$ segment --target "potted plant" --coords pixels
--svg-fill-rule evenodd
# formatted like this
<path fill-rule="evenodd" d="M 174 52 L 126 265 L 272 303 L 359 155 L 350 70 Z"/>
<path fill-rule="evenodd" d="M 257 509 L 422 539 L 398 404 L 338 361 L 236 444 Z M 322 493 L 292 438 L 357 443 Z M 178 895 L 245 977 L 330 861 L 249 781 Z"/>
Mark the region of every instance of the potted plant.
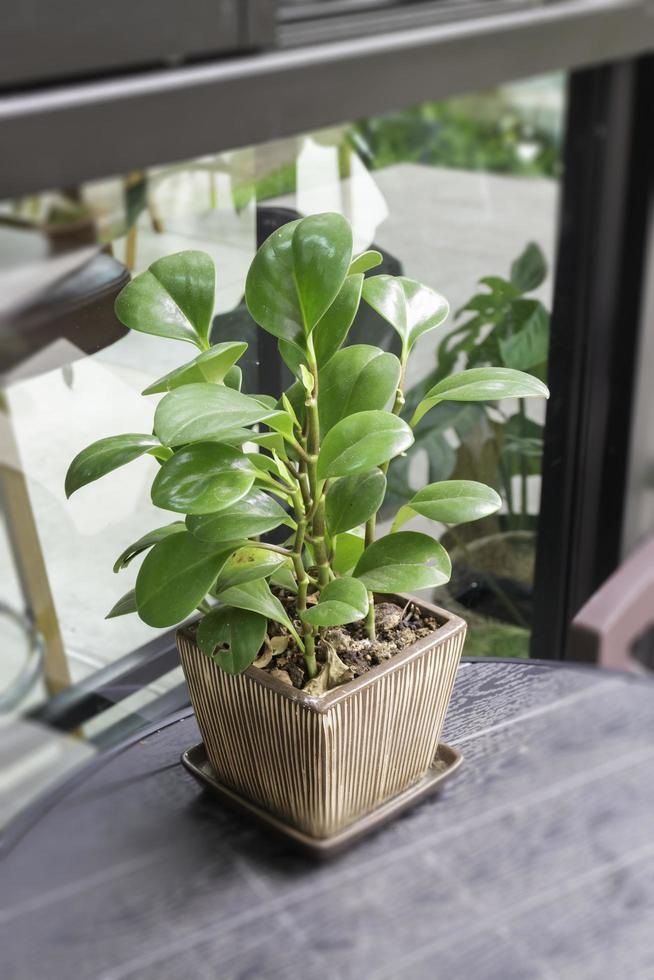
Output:
<path fill-rule="evenodd" d="M 273 233 L 255 255 L 246 282 L 246 302 L 255 321 L 278 339 L 280 352 L 297 379 L 279 399 L 241 393 L 237 363 L 246 346 L 238 342 L 208 344 L 214 304 L 215 271 L 209 256 L 191 250 L 161 259 L 127 285 L 116 301 L 117 316 L 127 327 L 191 343 L 200 350 L 193 360 L 148 387 L 143 394 L 164 394 L 155 410 L 153 432 L 113 436 L 92 444 L 73 460 L 66 476 L 67 494 L 145 453 L 158 461 L 151 492 L 153 503 L 180 519 L 149 532 L 118 556 L 116 570 L 147 550 L 134 587 L 108 615 L 136 612 L 151 627 L 172 627 L 199 610 L 203 618 L 178 632 L 179 651 L 213 776 L 230 793 L 313 840 L 334 840 L 355 822 L 421 784 L 434 758 L 464 640 L 465 622 L 447 612 L 396 594 L 441 585 L 450 577 L 450 561 L 444 547 L 428 534 L 402 529 L 413 514 L 452 524 L 478 519 L 497 510 L 501 501 L 495 490 L 471 481 L 451 481 L 423 486 L 399 513 L 391 534 L 376 535 L 376 517 L 385 495 L 387 465 L 413 443 L 413 427 L 438 403 L 547 395 L 546 386 L 532 376 L 508 369 L 476 369 L 446 378 L 425 394 L 409 422 L 400 418 L 407 361 L 417 338 L 445 321 L 448 303 L 435 291 L 403 277 L 363 275 L 379 261 L 374 251 L 353 257 L 351 228 L 339 214 L 322 214 L 292 221 Z M 362 298 L 393 326 L 402 340 L 400 357 L 367 345 L 342 346 Z M 261 536 L 279 527 L 286 529 L 281 544 L 264 540 Z"/>

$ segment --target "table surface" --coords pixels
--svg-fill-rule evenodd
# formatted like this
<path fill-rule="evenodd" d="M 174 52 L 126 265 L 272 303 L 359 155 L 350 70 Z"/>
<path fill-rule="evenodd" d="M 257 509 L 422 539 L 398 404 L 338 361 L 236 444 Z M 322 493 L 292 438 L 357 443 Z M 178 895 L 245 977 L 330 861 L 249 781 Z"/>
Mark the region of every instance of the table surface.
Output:
<path fill-rule="evenodd" d="M 461 664 L 443 738 L 464 752 L 465 764 L 440 793 L 328 865 L 316 865 L 224 808 L 201 789 L 178 763 L 181 751 L 200 739 L 193 715 L 185 717 L 132 744 L 72 788 L 18 842 L 0 865 L 0 974 L 4 980 L 151 980 L 298 978 L 497 980 L 654 979 L 654 684 L 595 670 L 490 662 Z"/>

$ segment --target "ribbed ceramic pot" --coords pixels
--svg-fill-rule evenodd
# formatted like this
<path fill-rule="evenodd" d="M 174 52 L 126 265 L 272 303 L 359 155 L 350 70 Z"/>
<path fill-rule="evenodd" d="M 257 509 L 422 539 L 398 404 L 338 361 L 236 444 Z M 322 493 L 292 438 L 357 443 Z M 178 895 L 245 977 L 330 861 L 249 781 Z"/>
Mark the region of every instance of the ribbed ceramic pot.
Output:
<path fill-rule="evenodd" d="M 312 837 L 328 838 L 420 780 L 427 773 L 437 749 L 464 642 L 466 625 L 462 619 L 428 603 L 416 602 L 421 611 L 437 619 L 439 628 L 381 665 L 320 697 L 308 695 L 251 666 L 241 675 L 228 675 L 198 649 L 191 630 L 179 630 L 178 646 L 193 705 L 211 766 L 221 783 Z"/>

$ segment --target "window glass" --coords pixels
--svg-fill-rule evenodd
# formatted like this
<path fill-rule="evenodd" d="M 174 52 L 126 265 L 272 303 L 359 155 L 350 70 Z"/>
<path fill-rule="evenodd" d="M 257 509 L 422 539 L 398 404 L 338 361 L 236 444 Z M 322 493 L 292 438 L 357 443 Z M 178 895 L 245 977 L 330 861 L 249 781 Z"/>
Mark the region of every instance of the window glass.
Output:
<path fill-rule="evenodd" d="M 93 440 L 119 432 L 150 432 L 157 396 L 142 398 L 143 388 L 190 357 L 190 347 L 123 330 L 112 313 L 114 298 L 129 278 L 160 257 L 189 247 L 211 253 L 218 271 L 213 340 L 248 339 L 244 387 L 278 394 L 285 380 L 268 339 L 255 330 L 243 305 L 244 279 L 258 244 L 276 227 L 295 216 L 330 210 L 342 211 L 353 224 L 356 249 L 378 247 L 384 258 L 380 271 L 409 276 L 436 288 L 450 300 L 452 313 L 446 325 L 418 342 L 407 383 L 410 406 L 441 376 L 467 366 L 502 363 L 545 376 L 563 114 L 563 78 L 550 76 L 484 93 L 434 103 L 272 143 L 44 193 L 0 205 L 2 428 L 2 493 L 6 526 L 0 545 L 3 644 L 13 630 L 16 653 L 0 663 L 0 691 L 8 690 L 22 669 L 28 677 L 35 643 L 43 644 L 43 658 L 14 710 L 21 710 L 99 672 L 152 640 L 154 633 L 133 615 L 105 620 L 106 613 L 133 584 L 140 558 L 117 575 L 111 569 L 122 548 L 167 520 L 148 500 L 153 458 L 143 457 L 65 500 L 64 477 L 71 458 Z M 527 655 L 539 496 L 544 404 L 515 402 L 491 406 L 439 406 L 419 426 L 415 448 L 391 467 L 389 505 L 405 502 L 423 481 L 465 477 L 491 483 L 503 497 L 500 515 L 459 528 L 430 527 L 453 552 L 453 581 L 435 596 L 440 603 L 463 612 L 470 624 L 469 654 L 516 656 Z M 84 729 L 94 736 L 129 710 L 137 711 L 181 682 L 178 670 L 152 679 L 135 698 Z M 349 340 L 394 346 L 391 330 L 370 310 L 362 307 Z"/>

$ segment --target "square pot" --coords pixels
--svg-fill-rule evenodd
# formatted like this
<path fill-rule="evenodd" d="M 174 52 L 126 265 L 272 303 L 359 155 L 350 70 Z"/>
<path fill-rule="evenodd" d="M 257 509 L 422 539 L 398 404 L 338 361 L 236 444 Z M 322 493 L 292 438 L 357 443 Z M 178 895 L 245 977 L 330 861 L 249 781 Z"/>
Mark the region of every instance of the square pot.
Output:
<path fill-rule="evenodd" d="M 211 766 L 219 782 L 313 838 L 328 838 L 422 779 L 435 757 L 465 638 L 466 624 L 462 619 L 426 602 L 416 602 L 418 609 L 436 619 L 440 628 L 365 674 L 317 698 L 289 686 L 254 666 L 239 675 L 228 675 L 200 651 L 189 628 L 178 631 L 178 647 L 191 698 Z M 408 597 L 392 597 L 404 603 Z"/>

